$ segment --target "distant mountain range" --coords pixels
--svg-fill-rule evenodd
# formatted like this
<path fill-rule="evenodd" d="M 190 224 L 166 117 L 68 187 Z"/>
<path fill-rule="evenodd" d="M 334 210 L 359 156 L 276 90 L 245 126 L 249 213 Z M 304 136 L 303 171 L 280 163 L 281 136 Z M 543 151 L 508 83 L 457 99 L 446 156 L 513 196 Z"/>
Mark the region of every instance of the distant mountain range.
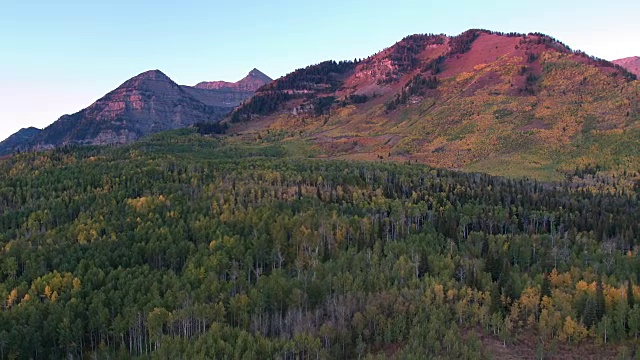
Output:
<path fill-rule="evenodd" d="M 234 133 L 288 132 L 292 137 L 309 142 L 324 156 L 352 159 L 389 159 L 424 162 L 434 166 L 505 175 L 528 176 L 557 179 L 597 164 L 603 169 L 640 168 L 640 157 L 635 154 L 640 136 L 640 84 L 637 80 L 639 57 L 609 62 L 572 49 L 554 38 L 540 33 L 520 34 L 473 29 L 456 36 L 425 34 L 408 36 L 392 46 L 363 60 L 338 62 L 328 61 L 297 70 L 274 81 L 255 68 L 239 82 L 203 82 L 193 86 L 179 86 L 159 70 L 146 72 L 131 79 L 87 108 L 73 115 L 66 115 L 42 131 L 21 131 L 0 144 L 0 154 L 27 149 L 45 149 L 67 144 L 120 144 L 133 141 L 147 134 L 204 123 L 226 122 Z"/>
<path fill-rule="evenodd" d="M 272 80 L 255 68 L 243 79 L 236 83 L 218 82 L 209 88 L 200 84 L 195 87 L 180 86 L 159 70 L 147 71 L 130 79 L 85 109 L 71 115 L 65 115 L 49 126 L 42 130 L 31 128 L 21 130 L 4 141 L 0 143 L 0 155 L 32 149 L 41 150 L 71 144 L 103 145 L 128 143 L 151 133 L 186 127 L 199 123 L 217 122 L 244 100 L 250 97 L 257 88 L 268 83 Z"/>

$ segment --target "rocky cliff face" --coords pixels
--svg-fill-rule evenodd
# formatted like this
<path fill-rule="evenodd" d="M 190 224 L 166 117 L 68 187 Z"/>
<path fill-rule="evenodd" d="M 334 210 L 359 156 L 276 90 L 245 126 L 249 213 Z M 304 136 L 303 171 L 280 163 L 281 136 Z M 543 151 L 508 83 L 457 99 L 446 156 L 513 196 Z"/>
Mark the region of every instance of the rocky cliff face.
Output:
<path fill-rule="evenodd" d="M 188 127 L 197 123 L 219 121 L 231 110 L 253 95 L 256 89 L 272 80 L 255 68 L 248 76 L 236 83 L 218 82 L 202 83 L 194 87 L 180 86 L 159 70 L 151 70 L 135 76 L 88 107 L 72 115 L 65 115 L 43 130 L 32 128 L 22 130 L 0 144 L 0 155 L 7 154 L 20 150 L 43 150 L 69 144 L 96 145 L 122 144 L 134 141 L 145 135 L 162 131 Z"/>
<path fill-rule="evenodd" d="M 636 56 L 632 57 L 616 60 L 612 62 L 625 68 L 632 73 L 640 77 L 640 57 Z"/>
<path fill-rule="evenodd" d="M 87 108 L 71 115 L 65 115 L 32 139 L 31 144 L 36 149 L 46 148 L 69 144 L 86 144 L 93 145 L 120 144 L 130 142 L 148 134 L 168 130 L 187 127 L 199 122 L 216 122 L 231 109 L 228 107 L 212 106 L 202 102 L 174 82 L 158 69 L 143 73 L 129 80 Z"/>

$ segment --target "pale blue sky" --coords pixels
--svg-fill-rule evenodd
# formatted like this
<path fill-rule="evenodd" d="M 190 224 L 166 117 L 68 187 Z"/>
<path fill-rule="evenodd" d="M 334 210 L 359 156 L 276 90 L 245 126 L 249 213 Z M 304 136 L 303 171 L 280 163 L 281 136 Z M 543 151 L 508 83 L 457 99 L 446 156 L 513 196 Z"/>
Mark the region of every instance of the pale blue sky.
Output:
<path fill-rule="evenodd" d="M 62 115 L 82 109 L 129 78 L 149 69 L 160 69 L 180 84 L 192 84 L 207 80 L 239 80 L 255 66 L 275 79 L 297 68 L 329 59 L 341 60 L 367 56 L 391 45 L 405 36 L 416 33 L 442 33 L 456 35 L 470 28 L 484 28 L 497 31 L 542 32 L 555 37 L 572 47 L 609 60 L 640 54 L 640 20 L 640 1 L 632 0 L 539 0 L 534 2 L 507 0 L 482 1 L 350 0 L 300 1 L 281 0 L 265 1 L 243 0 L 228 1 L 160 1 L 112 0 L 98 5 L 89 0 L 69 1 L 0 0 L 0 140 L 21 128 L 29 126 L 44 127 Z"/>

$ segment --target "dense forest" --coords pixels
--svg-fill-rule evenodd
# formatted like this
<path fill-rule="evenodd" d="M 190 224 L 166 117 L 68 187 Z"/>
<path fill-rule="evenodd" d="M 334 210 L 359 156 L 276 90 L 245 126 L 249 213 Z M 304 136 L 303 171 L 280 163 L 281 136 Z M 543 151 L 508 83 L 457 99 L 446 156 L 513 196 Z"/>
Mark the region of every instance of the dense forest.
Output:
<path fill-rule="evenodd" d="M 315 95 L 330 94 L 338 89 L 343 84 L 344 76 L 357 67 L 358 61 L 327 61 L 297 70 L 279 79 L 261 87 L 253 97 L 245 102 L 231 113 L 230 122 L 250 121 L 253 115 L 269 115 L 280 109 L 281 105 L 287 101 L 298 98 L 312 99 L 316 115 L 321 115 L 333 103 L 333 99 L 327 104 L 328 99 L 314 98 Z"/>
<path fill-rule="evenodd" d="M 440 170 L 414 164 L 306 159 L 276 142 L 241 143 L 230 137 L 209 138 L 191 130 L 158 135 L 129 146 L 117 148 L 64 148 L 46 152 L 20 154 L 0 162 L 0 358 L 122 358 L 193 359 L 216 358 L 256 359 L 403 358 L 490 358 L 495 355 L 482 339 L 490 337 L 506 349 L 533 338 L 536 357 L 554 356 L 561 347 L 597 346 L 627 358 L 640 357 L 637 340 L 640 335 L 640 212 L 637 194 L 594 192 L 561 183 L 551 184 Z M 202 133 L 219 131 L 200 127 Z"/>

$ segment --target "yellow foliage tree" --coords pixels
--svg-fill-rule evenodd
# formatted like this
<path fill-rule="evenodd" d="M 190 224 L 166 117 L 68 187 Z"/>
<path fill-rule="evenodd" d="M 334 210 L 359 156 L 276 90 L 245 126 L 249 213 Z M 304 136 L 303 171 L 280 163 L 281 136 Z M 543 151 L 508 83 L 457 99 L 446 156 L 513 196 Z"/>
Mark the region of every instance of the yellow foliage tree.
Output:
<path fill-rule="evenodd" d="M 588 331 L 584 325 L 580 323 L 575 321 L 571 316 L 566 316 L 563 328 L 559 335 L 559 339 L 562 341 L 575 342 L 579 342 L 588 336 Z"/>

